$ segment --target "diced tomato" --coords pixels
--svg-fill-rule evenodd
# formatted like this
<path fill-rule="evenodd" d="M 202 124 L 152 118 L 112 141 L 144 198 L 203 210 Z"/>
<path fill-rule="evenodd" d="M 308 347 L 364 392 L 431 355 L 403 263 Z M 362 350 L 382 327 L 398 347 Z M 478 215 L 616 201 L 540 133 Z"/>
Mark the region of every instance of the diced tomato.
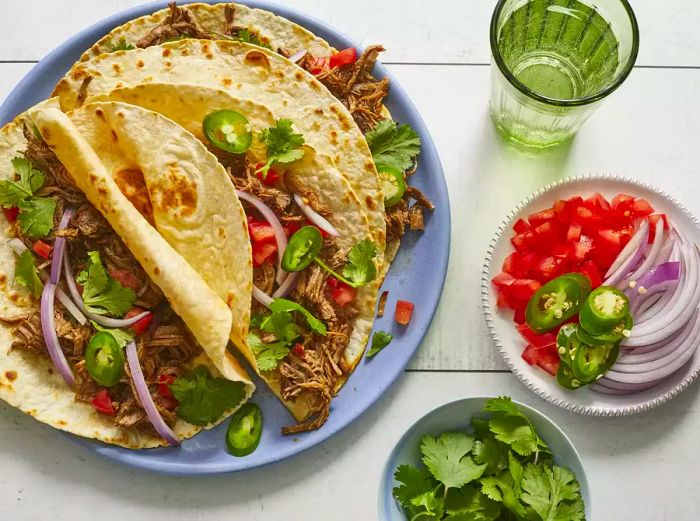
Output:
<path fill-rule="evenodd" d="M 571 249 L 569 245 L 561 243 L 555 245 L 552 249 L 552 256 L 562 261 L 566 260 L 571 254 Z"/>
<path fill-rule="evenodd" d="M 617 209 L 628 204 L 630 204 L 634 201 L 635 197 L 625 194 L 617 194 L 612 200 L 612 208 Z"/>
<path fill-rule="evenodd" d="M 354 63 L 356 62 L 357 56 L 356 49 L 351 47 L 332 54 L 329 60 L 329 64 L 331 68 L 343 66 Z"/>
<path fill-rule="evenodd" d="M 528 231 L 521 234 L 515 235 L 512 239 L 511 237 L 511 242 L 516 249 L 516 250 L 521 251 L 527 248 L 528 245 L 533 245 L 535 237 L 533 231 Z"/>
<path fill-rule="evenodd" d="M 52 249 L 52 245 L 48 244 L 41 240 L 38 240 L 33 244 L 32 249 L 36 254 L 45 259 L 49 259 L 51 255 Z"/>
<path fill-rule="evenodd" d="M 109 274 L 112 278 L 116 280 L 123 286 L 129 288 L 133 290 L 138 290 L 141 288 L 141 284 L 139 280 L 133 272 L 127 269 L 110 269 Z"/>
<path fill-rule="evenodd" d="M 611 210 L 611 205 L 604 196 L 600 193 L 595 193 L 584 201 L 587 206 L 595 212 L 601 212 L 606 213 Z"/>
<path fill-rule="evenodd" d="M 153 313 L 149 313 L 135 323 L 129 328 L 137 335 L 142 335 L 148 329 L 151 324 L 153 320 Z M 139 307 L 135 307 L 130 310 L 124 315 L 124 319 L 128 319 L 141 314 L 145 311 Z"/>
<path fill-rule="evenodd" d="M 261 265 L 269 259 L 271 260 L 272 256 L 278 251 L 278 247 L 276 242 L 268 243 L 270 242 L 257 242 L 253 244 L 252 249 L 253 264 L 256 268 Z"/>
<path fill-rule="evenodd" d="M 502 271 L 510 274 L 514 276 L 520 277 L 525 276 L 524 269 L 522 265 L 522 253 L 515 251 L 508 255 L 504 261 L 502 267 Z"/>
<path fill-rule="evenodd" d="M 506 288 L 510 298 L 520 301 L 528 301 L 541 285 L 537 280 L 529 279 L 516 279 L 513 283 Z"/>
<path fill-rule="evenodd" d="M 591 238 L 586 235 L 581 235 L 579 241 L 572 241 L 572 253 L 573 257 L 576 261 L 581 262 L 585 260 L 589 253 L 593 248 L 593 242 Z"/>
<path fill-rule="evenodd" d="M 557 344 L 556 343 L 556 334 L 552 333 L 538 334 L 531 329 L 527 324 L 517 325 L 518 331 L 528 344 L 540 348 Z"/>
<path fill-rule="evenodd" d="M 286 237 L 290 237 L 300 229 L 303 225 L 303 223 L 299 222 L 289 222 L 283 226 L 285 233 Z"/>
<path fill-rule="evenodd" d="M 576 219 L 582 227 L 583 231 L 589 234 L 594 234 L 600 226 L 602 222 L 602 218 L 591 211 L 590 209 L 583 206 L 578 206 L 576 209 Z"/>
<path fill-rule="evenodd" d="M 258 170 L 264 166 L 264 163 L 259 163 L 261 164 L 256 165 L 256 175 L 259 180 L 264 184 L 270 186 L 274 185 L 278 183 L 281 177 L 275 170 L 271 168 L 265 173 Z"/>
<path fill-rule="evenodd" d="M 414 307 L 414 305 L 411 301 L 398 300 L 396 304 L 395 317 L 395 321 L 400 324 L 405 326 L 409 325 L 411 320 Z"/>
<path fill-rule="evenodd" d="M 178 407 L 179 403 L 179 402 L 176 398 L 172 397 L 173 398 L 162 398 L 162 404 L 165 409 L 169 411 L 173 411 Z"/>
<path fill-rule="evenodd" d="M 517 233 L 523 233 L 529 230 L 530 230 L 530 225 L 525 219 L 519 218 L 515 223 L 513 226 L 513 230 Z"/>
<path fill-rule="evenodd" d="M 602 283 L 602 278 L 600 272 L 597 267 L 593 262 L 589 260 L 582 264 L 576 271 L 586 276 L 590 280 L 592 288 L 598 288 Z"/>
<path fill-rule="evenodd" d="M 326 282 L 327 287 L 331 290 L 335 289 L 338 286 L 339 282 L 336 278 L 331 276 L 330 278 L 329 276 Z"/>
<path fill-rule="evenodd" d="M 557 372 L 560 363 L 560 359 L 555 346 L 550 346 L 538 350 L 538 356 L 537 365 L 553 376 L 555 376 Z"/>
<path fill-rule="evenodd" d="M 526 251 L 528 252 L 523 252 L 520 259 L 521 269 L 523 276 L 522 278 L 526 277 L 528 273 L 533 273 L 536 268 L 540 262 L 542 256 L 536 252 L 530 251 Z"/>
<path fill-rule="evenodd" d="M 301 358 L 303 358 L 305 354 L 305 350 L 304 346 L 300 343 L 296 343 L 293 348 L 292 350 L 295 355 Z"/>
<path fill-rule="evenodd" d="M 331 296 L 338 306 L 343 307 L 354 300 L 357 294 L 357 289 L 350 286 L 340 281 L 337 281 L 337 285 L 331 292 Z"/>
<path fill-rule="evenodd" d="M 558 269 L 559 261 L 553 256 L 549 256 L 542 259 L 537 268 L 538 274 L 539 275 L 538 279 L 541 281 L 545 281 L 549 280 L 554 277 Z"/>
<path fill-rule="evenodd" d="M 669 227 L 668 219 L 666 214 L 653 214 L 648 217 L 649 227 L 649 234 L 648 243 L 652 243 L 654 240 L 656 232 L 656 227 L 659 220 L 662 219 L 664 224 L 664 229 L 668 231 Z"/>
<path fill-rule="evenodd" d="M 522 354 L 522 358 L 530 365 L 536 365 L 538 360 L 539 360 L 539 356 L 536 348 L 532 345 L 528 345 L 525 349 Z"/>
<path fill-rule="evenodd" d="M 99 413 L 112 416 L 116 415 L 116 411 L 114 408 L 112 399 L 107 389 L 102 389 L 95 395 L 91 402 L 93 406 Z"/>
<path fill-rule="evenodd" d="M 312 74 L 317 75 L 323 72 L 329 68 L 330 58 L 328 57 L 318 57 L 312 64 L 310 69 Z"/>
<path fill-rule="evenodd" d="M 255 243 L 259 243 L 276 242 L 276 240 L 273 227 L 268 222 L 253 220 L 248 220 L 248 229 L 251 240 Z"/>
<path fill-rule="evenodd" d="M 3 211 L 6 218 L 12 225 L 16 222 L 19 212 L 20 211 L 18 207 L 12 207 L 8 208 L 3 208 Z"/>
<path fill-rule="evenodd" d="M 573 221 L 569 226 L 566 237 L 567 241 L 578 241 L 580 238 L 582 229 L 581 225 Z"/>
<path fill-rule="evenodd" d="M 322 238 L 327 238 L 330 234 L 323 229 L 319 227 L 314 225 L 320 231 Z"/>
<path fill-rule="evenodd" d="M 513 283 L 516 279 L 509 273 L 505 272 L 502 272 L 493 277 L 492 282 L 495 286 L 507 286 Z"/>
<path fill-rule="evenodd" d="M 564 218 L 566 211 L 567 205 L 567 201 L 563 200 L 556 200 L 553 206 L 553 209 L 555 213 L 555 215 L 561 219 Z"/>
<path fill-rule="evenodd" d="M 176 378 L 174 375 L 164 373 L 159 376 L 158 382 L 158 392 L 162 398 L 174 398 L 172 391 L 169 386 L 175 382 Z"/>
<path fill-rule="evenodd" d="M 514 322 L 517 324 L 525 324 L 526 320 L 525 311 L 525 307 L 519 307 L 515 309 L 514 318 Z"/>
<path fill-rule="evenodd" d="M 558 227 L 553 221 L 549 221 L 539 225 L 534 228 L 533 232 L 535 236 L 539 239 L 548 240 L 555 240 L 558 232 Z"/>
<path fill-rule="evenodd" d="M 552 220 L 555 216 L 554 210 L 550 208 L 542 211 L 531 214 L 528 216 L 528 220 L 531 226 L 532 227 L 536 227 L 548 221 Z"/>
<path fill-rule="evenodd" d="M 635 199 L 632 205 L 633 216 L 636 218 L 645 217 L 651 215 L 654 211 L 651 205 L 644 199 L 639 198 Z"/>
<path fill-rule="evenodd" d="M 602 229 L 597 232 L 602 242 L 602 246 L 606 248 L 617 249 L 621 248 L 622 239 L 621 238 L 621 232 L 610 229 Z"/>

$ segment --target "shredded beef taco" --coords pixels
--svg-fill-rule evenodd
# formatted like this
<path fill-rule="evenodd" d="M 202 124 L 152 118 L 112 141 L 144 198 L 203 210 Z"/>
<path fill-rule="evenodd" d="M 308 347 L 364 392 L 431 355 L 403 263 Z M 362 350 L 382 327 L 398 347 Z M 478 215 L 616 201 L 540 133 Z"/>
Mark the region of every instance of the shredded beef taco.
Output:
<path fill-rule="evenodd" d="M 139 187 L 150 160 L 146 140 L 131 143 L 133 150 L 117 144 L 119 133 L 92 145 L 76 131 L 74 123 L 49 100 L 0 129 L 0 199 L 7 221 L 0 247 L 0 255 L 7 270 L 0 278 L 0 398 L 54 428 L 134 449 L 174 444 L 222 421 L 247 400 L 255 388 L 226 346 L 234 328 L 231 308 L 153 226 L 151 215 L 158 213 Z M 193 161 L 206 170 L 208 154 L 188 132 L 150 126 L 146 134 L 160 144 L 150 155 L 170 157 L 173 163 Z"/>
<path fill-rule="evenodd" d="M 369 142 L 385 193 L 386 207 L 379 205 L 367 208 L 376 240 L 380 219 L 385 220 L 386 252 L 379 260 L 386 258 L 382 271 L 386 272 L 397 251 L 405 229 L 422 230 L 424 225 L 424 210 L 432 210 L 433 205 L 418 189 L 406 184 L 415 170 L 415 159 L 420 149 L 420 139 L 407 125 L 396 125 L 383 103 L 389 92 L 389 78 L 376 79 L 372 73 L 375 62 L 384 48 L 380 45 L 369 46 L 359 57 L 353 48 L 337 51 L 328 43 L 297 24 L 267 11 L 233 3 L 204 4 L 198 3 L 177 6 L 174 1 L 168 8 L 129 22 L 117 28 L 101 39 L 80 58 L 83 62 L 104 54 L 138 48 L 146 48 L 185 38 L 240 41 L 262 46 L 290 59 L 311 74 L 343 104 Z M 359 176 L 372 177 L 378 175 L 375 169 L 358 169 L 356 175 L 350 174 L 351 185 L 361 199 L 376 196 L 376 185 L 362 186 Z M 342 173 L 353 169 L 352 165 L 338 164 Z M 219 75 L 216 80 L 226 81 L 226 75 Z M 241 95 L 240 87 L 235 86 L 236 94 Z M 78 76 L 77 84 L 84 79 Z"/>

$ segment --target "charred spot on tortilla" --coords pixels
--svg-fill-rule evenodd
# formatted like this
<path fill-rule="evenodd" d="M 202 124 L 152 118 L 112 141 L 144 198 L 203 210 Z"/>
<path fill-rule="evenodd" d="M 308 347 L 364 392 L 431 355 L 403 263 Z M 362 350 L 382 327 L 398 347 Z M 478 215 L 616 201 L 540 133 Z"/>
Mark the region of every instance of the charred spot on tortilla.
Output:
<path fill-rule="evenodd" d="M 71 73 L 71 77 L 74 81 L 78 81 L 86 75 L 86 72 L 84 67 L 76 67 Z"/>
<path fill-rule="evenodd" d="M 123 82 L 118 82 L 115 86 L 118 90 L 118 88 L 122 88 L 124 86 Z"/>
<path fill-rule="evenodd" d="M 181 55 L 184 56 L 188 56 L 189 54 L 189 50 L 186 48 L 185 48 L 181 50 Z"/>
<path fill-rule="evenodd" d="M 97 108 L 95 111 L 96 116 L 104 122 L 106 121 L 106 117 L 103 110 L 101 108 Z"/>
<path fill-rule="evenodd" d="M 149 197 L 146 183 L 142 171 L 137 168 L 128 168 L 116 172 L 113 177 L 121 192 L 144 217 L 150 224 L 154 224 L 152 203 Z M 99 192 L 103 188 L 98 188 Z"/>
<path fill-rule="evenodd" d="M 12 382 L 16 380 L 18 376 L 17 372 L 13 370 L 9 370 L 5 372 L 5 376 L 8 381 Z"/>
<path fill-rule="evenodd" d="M 335 130 L 331 130 L 330 133 L 330 139 L 332 144 L 337 145 L 338 143 L 338 134 Z"/>
<path fill-rule="evenodd" d="M 219 237 L 223 240 L 226 238 L 226 233 L 224 228 L 222 227 L 218 227 L 217 229 L 217 233 Z"/>
<path fill-rule="evenodd" d="M 124 117 L 125 119 L 125 114 L 121 111 L 119 111 L 116 113 L 118 117 L 123 119 Z"/>
<path fill-rule="evenodd" d="M 121 67 L 118 63 L 114 63 L 113 62 L 112 67 L 115 72 L 115 73 L 120 74 L 122 71 Z"/>
<path fill-rule="evenodd" d="M 137 64 L 137 68 L 143 68 L 145 66 L 145 62 L 142 60 L 138 60 L 136 66 Z"/>
<path fill-rule="evenodd" d="M 225 78 L 222 78 L 221 83 L 226 87 L 230 87 L 232 84 L 232 79 L 227 77 L 223 77 Z"/>
<path fill-rule="evenodd" d="M 151 191 L 153 198 L 153 202 L 159 210 L 165 213 L 170 213 L 177 218 L 182 218 L 194 214 L 197 206 L 197 190 L 196 185 L 187 178 L 179 173 L 177 168 L 170 166 L 169 176 L 164 182 L 156 183 L 151 186 Z"/>
<path fill-rule="evenodd" d="M 378 207 L 377 206 L 374 200 L 369 196 L 367 196 L 365 201 L 366 205 L 369 209 L 374 210 Z"/>
<path fill-rule="evenodd" d="M 58 420 L 58 422 L 57 422 L 59 426 L 65 426 L 68 424 L 63 420 Z"/>
<path fill-rule="evenodd" d="M 110 130 L 111 136 L 112 141 L 117 142 L 119 141 L 118 136 L 115 130 L 113 129 Z"/>
<path fill-rule="evenodd" d="M 154 274 L 156 275 L 160 275 L 160 270 L 157 266 L 155 267 L 154 268 Z"/>
<path fill-rule="evenodd" d="M 171 49 L 167 48 L 166 48 L 162 51 L 162 55 L 163 57 L 167 57 L 171 56 L 172 52 Z"/>
<path fill-rule="evenodd" d="M 247 65 L 261 67 L 265 68 L 269 70 L 270 66 L 269 60 L 266 54 L 260 51 L 252 50 L 245 54 L 244 60 Z"/>
<path fill-rule="evenodd" d="M 228 292 L 226 298 L 226 302 L 229 307 L 231 306 L 234 300 L 234 294 L 230 292 Z"/>
<path fill-rule="evenodd" d="M 323 109 L 319 107 L 319 108 L 314 109 L 314 111 L 313 112 L 318 115 L 323 115 L 324 113 Z"/>
<path fill-rule="evenodd" d="M 170 62 L 169 60 L 164 62 L 164 66 L 169 69 L 171 69 L 173 65 L 171 61 Z"/>
<path fill-rule="evenodd" d="M 4 284 L 7 280 L 7 276 L 4 274 L 0 274 L 0 284 Z"/>

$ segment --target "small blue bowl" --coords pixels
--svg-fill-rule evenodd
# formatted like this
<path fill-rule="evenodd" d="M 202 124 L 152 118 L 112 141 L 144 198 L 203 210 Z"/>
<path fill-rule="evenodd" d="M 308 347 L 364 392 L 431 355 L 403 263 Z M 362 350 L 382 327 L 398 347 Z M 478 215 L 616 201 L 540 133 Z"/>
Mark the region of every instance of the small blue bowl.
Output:
<path fill-rule="evenodd" d="M 393 476 L 396 469 L 400 464 L 421 465 L 418 447 L 422 437 L 426 435 L 438 435 L 446 431 L 465 430 L 470 426 L 469 420 L 474 416 L 484 416 L 483 409 L 485 403 L 490 397 L 471 397 L 447 403 L 433 410 L 415 422 L 399 441 L 393 450 L 385 466 L 379 489 L 379 521 L 403 521 L 407 519 L 392 495 L 392 489 L 398 485 L 394 480 Z M 585 506 L 586 519 L 591 519 L 591 504 L 588 484 L 581 458 L 567 435 L 551 420 L 540 412 L 525 404 L 514 401 L 517 406 L 532 422 L 539 435 L 549 446 L 553 452 L 557 465 L 567 467 L 574 472 L 579 482 Z"/>

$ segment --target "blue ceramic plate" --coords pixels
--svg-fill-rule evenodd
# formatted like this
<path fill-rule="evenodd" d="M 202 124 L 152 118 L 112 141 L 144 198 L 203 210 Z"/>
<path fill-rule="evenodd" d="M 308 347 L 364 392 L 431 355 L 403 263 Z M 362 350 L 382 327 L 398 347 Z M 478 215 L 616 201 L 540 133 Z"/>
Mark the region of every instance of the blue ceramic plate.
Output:
<path fill-rule="evenodd" d="M 393 476 L 398 465 L 407 464 L 417 466 L 421 465 L 419 451 L 420 440 L 425 435 L 438 435 L 447 431 L 468 429 L 470 418 L 474 416 L 482 416 L 484 404 L 489 397 L 470 397 L 448 403 L 435 409 L 417 421 L 402 437 L 393 450 L 385 466 L 379 489 L 379 521 L 398 521 L 407 519 L 392 496 L 392 490 L 396 485 Z M 551 420 L 539 411 L 519 402 L 515 402 L 518 407 L 532 422 L 539 435 L 551 448 L 557 465 L 567 467 L 574 472 L 579 482 L 585 506 L 586 519 L 591 519 L 591 504 L 589 488 L 581 459 L 573 444 L 563 431 Z"/>
<path fill-rule="evenodd" d="M 392 84 L 387 105 L 396 121 L 408 123 L 419 133 L 423 142 L 418 171 L 411 179 L 436 205 L 435 211 L 427 217 L 425 233 L 408 233 L 383 288 L 389 291 L 386 316 L 377 320 L 374 328 L 393 332 L 395 339 L 391 348 L 370 362 L 363 360 L 334 401 L 329 420 L 320 430 L 293 437 L 285 437 L 280 434 L 281 427 L 293 423 L 292 417 L 261 381 L 255 381 L 258 389 L 253 399 L 263 410 L 265 424 L 261 442 L 256 452 L 245 458 L 234 458 L 225 451 L 224 439 L 227 422 L 210 431 L 202 433 L 183 443 L 182 447 L 134 451 L 76 438 L 85 447 L 107 457 L 132 466 L 175 475 L 198 475 L 224 473 L 254 468 L 279 461 L 299 453 L 336 434 L 373 405 L 398 378 L 417 350 L 431 322 L 441 294 L 448 264 L 450 233 L 450 210 L 445 179 L 435 146 L 426 127 L 409 98 L 381 64 L 377 64 L 375 72 L 378 77 L 388 76 Z M 48 97 L 53 87 L 83 52 L 111 29 L 128 21 L 166 7 L 167 3 L 163 1 L 133 8 L 106 19 L 78 34 L 60 46 L 35 66 L 11 93 L 0 108 L 0 123 L 4 124 L 31 106 Z M 269 10 L 300 24 L 338 48 L 358 47 L 353 41 L 322 22 L 290 9 L 265 2 L 242 2 L 247 5 Z M 392 321 L 395 302 L 399 298 L 417 303 L 409 328 L 401 329 Z"/>

